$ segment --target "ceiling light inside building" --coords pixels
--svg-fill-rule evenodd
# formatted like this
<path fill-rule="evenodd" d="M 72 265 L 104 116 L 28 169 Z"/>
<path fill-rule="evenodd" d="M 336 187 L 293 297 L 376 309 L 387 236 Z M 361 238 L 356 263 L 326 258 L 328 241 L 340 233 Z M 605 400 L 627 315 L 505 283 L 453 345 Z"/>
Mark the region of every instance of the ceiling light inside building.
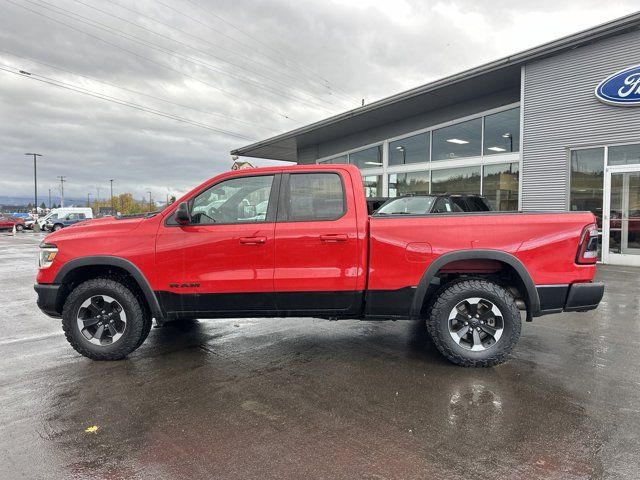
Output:
<path fill-rule="evenodd" d="M 489 150 L 497 152 L 505 152 L 506 150 L 507 149 L 500 147 L 494 146 L 492 147 L 488 147 L 488 151 Z"/>
<path fill-rule="evenodd" d="M 382 166 L 384 164 L 381 162 L 366 161 L 365 164 L 368 165 Z"/>
<path fill-rule="evenodd" d="M 459 144 L 467 144 L 470 142 L 465 140 L 454 138 L 450 139 L 445 140 L 450 143 Z"/>

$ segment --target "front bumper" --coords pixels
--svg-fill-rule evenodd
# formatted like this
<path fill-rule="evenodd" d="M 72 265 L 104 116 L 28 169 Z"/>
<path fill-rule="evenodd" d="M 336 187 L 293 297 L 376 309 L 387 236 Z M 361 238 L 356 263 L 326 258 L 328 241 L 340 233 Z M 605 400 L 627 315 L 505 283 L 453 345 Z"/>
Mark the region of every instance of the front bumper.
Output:
<path fill-rule="evenodd" d="M 599 305 L 604 293 L 604 283 L 600 282 L 593 282 L 591 283 L 577 283 L 569 285 L 546 285 L 536 287 L 540 302 L 540 315 L 550 314 L 564 312 L 582 312 L 595 309 Z"/>
<path fill-rule="evenodd" d="M 34 288 L 38 296 L 37 304 L 41 311 L 49 316 L 56 318 L 60 318 L 62 315 L 62 306 L 60 301 L 59 303 L 59 295 L 62 289 L 62 285 L 54 284 L 35 284 Z"/>

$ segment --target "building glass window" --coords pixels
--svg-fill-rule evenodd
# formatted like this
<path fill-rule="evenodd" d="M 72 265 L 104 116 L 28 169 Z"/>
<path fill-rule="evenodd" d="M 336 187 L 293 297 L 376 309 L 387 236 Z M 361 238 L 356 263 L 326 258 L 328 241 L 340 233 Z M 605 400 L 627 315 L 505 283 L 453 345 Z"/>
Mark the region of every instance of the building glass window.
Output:
<path fill-rule="evenodd" d="M 432 171 L 432 180 L 431 192 L 435 194 L 442 194 L 446 193 L 459 194 L 480 194 L 481 174 L 481 166 L 469 167 L 435 170 Z"/>
<path fill-rule="evenodd" d="M 389 175 L 389 191 L 388 196 L 391 197 L 401 196 L 409 194 L 429 194 L 429 182 L 430 175 L 429 171 L 425 171 L 421 172 L 418 172 L 402 174 L 393 174 Z"/>
<path fill-rule="evenodd" d="M 389 165 L 402 165 L 414 163 L 429 162 L 430 140 L 430 132 L 420 134 L 398 140 L 389 143 Z"/>
<path fill-rule="evenodd" d="M 598 228 L 602 227 L 603 188 L 604 180 L 604 148 L 592 148 L 571 151 L 570 205 L 570 211 L 590 211 L 597 217 Z M 611 154 L 612 147 L 610 147 L 609 154 Z"/>
<path fill-rule="evenodd" d="M 468 121 L 459 123 L 433 131 L 433 136 L 432 159 L 435 161 L 474 156 L 481 156 L 482 119 L 478 118 Z"/>
<path fill-rule="evenodd" d="M 520 135 L 520 108 L 514 108 L 484 117 L 484 155 L 490 155 L 513 152 L 519 151 Z"/>
<path fill-rule="evenodd" d="M 363 177 L 363 181 L 365 193 L 366 197 L 382 197 L 382 176 L 378 175 L 368 175 Z"/>
<path fill-rule="evenodd" d="M 490 203 L 493 210 L 500 211 L 514 211 L 518 210 L 519 179 L 519 163 L 505 163 L 507 164 L 488 165 L 483 168 L 483 195 Z"/>
<path fill-rule="evenodd" d="M 348 164 L 349 162 L 348 155 L 343 155 L 341 156 L 326 160 L 322 160 L 317 163 L 321 164 Z"/>
<path fill-rule="evenodd" d="M 608 165 L 621 165 L 636 164 L 640 163 L 640 144 L 629 145 L 613 146 L 609 147 L 608 156 Z"/>
<path fill-rule="evenodd" d="M 355 152 L 349 154 L 349 163 L 356 165 L 359 169 L 374 168 L 379 168 L 383 166 L 382 157 L 382 146 L 380 145 L 369 148 Z"/>

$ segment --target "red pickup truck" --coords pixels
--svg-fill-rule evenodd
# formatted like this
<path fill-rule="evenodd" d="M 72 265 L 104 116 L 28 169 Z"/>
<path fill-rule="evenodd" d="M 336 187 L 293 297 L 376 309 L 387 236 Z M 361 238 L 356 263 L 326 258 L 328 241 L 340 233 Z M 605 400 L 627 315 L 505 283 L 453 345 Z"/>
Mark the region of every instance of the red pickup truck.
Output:
<path fill-rule="evenodd" d="M 153 317 L 157 323 L 192 318 L 308 316 L 335 319 L 423 319 L 437 348 L 451 361 L 462 366 L 489 366 L 502 363 L 520 338 L 522 310 L 527 320 L 544 314 L 595 309 L 603 296 L 604 284 L 593 282 L 597 252 L 597 230 L 592 213 L 510 213 L 486 212 L 410 215 L 368 214 L 360 172 L 351 165 L 315 165 L 263 168 L 224 173 L 200 185 L 159 214 L 135 218 L 107 218 L 85 222 L 48 235 L 40 247 L 40 267 L 37 279 L 38 306 L 48 315 L 61 318 L 66 337 L 79 353 L 96 360 L 121 359 L 141 345 L 148 335 Z"/>

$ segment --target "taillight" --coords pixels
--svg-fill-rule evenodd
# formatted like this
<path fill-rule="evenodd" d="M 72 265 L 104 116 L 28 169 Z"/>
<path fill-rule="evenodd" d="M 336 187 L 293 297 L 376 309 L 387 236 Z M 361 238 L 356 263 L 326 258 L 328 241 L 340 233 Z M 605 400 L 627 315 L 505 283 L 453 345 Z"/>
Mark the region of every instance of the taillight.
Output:
<path fill-rule="evenodd" d="M 576 263 L 581 264 L 593 264 L 597 262 L 598 248 L 598 235 L 599 235 L 596 224 L 590 224 L 584 228 L 581 236 L 576 259 Z"/>

